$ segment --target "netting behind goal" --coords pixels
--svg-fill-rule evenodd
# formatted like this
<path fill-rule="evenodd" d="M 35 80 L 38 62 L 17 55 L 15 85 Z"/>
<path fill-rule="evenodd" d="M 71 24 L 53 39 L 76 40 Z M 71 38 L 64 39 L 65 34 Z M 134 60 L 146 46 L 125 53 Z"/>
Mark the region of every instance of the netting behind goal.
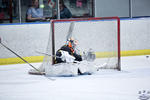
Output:
<path fill-rule="evenodd" d="M 72 26 L 72 37 L 79 42 L 77 47 L 79 50 L 80 54 L 84 53 L 82 52 L 86 52 L 90 49 L 95 52 L 96 56 L 96 60 L 94 62 L 99 66 L 106 64 L 105 68 L 117 69 L 120 70 L 120 19 L 117 17 L 110 17 L 104 18 L 106 17 L 102 18 L 94 18 L 82 19 L 78 19 L 58 20 L 52 20 L 51 23 L 51 31 L 49 37 L 49 41 L 47 47 L 46 53 L 52 56 L 45 56 L 43 63 L 43 65 L 45 68 L 52 67 L 54 63 L 55 55 L 57 50 L 66 43 L 66 38 L 69 33 L 68 32 L 72 22 L 74 23 L 74 26 Z"/>

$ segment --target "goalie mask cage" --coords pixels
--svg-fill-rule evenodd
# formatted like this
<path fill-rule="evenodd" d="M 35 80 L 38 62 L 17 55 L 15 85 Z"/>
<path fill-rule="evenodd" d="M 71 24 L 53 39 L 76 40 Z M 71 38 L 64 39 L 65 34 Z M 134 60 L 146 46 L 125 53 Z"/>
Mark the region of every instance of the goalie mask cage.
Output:
<path fill-rule="evenodd" d="M 95 52 L 96 56 L 96 60 L 94 61 L 97 66 L 102 66 L 100 65 L 106 64 L 106 66 L 101 68 L 112 69 L 114 69 L 121 70 L 120 63 L 120 19 L 117 17 L 101 17 L 99 18 L 91 18 L 79 19 L 75 19 L 55 20 L 51 20 L 51 24 L 49 38 L 46 53 L 53 56 L 47 56 L 45 55 L 42 65 L 46 68 L 51 67 L 53 66 L 56 52 L 61 46 L 65 45 L 67 38 L 68 34 L 70 34 L 69 31 L 70 27 L 72 27 L 71 37 L 72 37 L 79 42 L 78 43 L 77 48 L 80 50 L 78 50 L 81 55 L 84 53 L 82 52 L 86 52 L 90 49 L 91 49 Z M 74 26 L 71 26 L 72 21 L 74 24 Z"/>

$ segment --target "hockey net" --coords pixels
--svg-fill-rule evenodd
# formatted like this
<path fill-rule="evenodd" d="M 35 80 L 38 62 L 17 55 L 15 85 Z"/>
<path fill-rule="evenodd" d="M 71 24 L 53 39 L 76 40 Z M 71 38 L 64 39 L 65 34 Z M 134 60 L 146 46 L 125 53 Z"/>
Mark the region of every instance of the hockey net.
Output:
<path fill-rule="evenodd" d="M 112 69 L 114 69 L 121 70 L 120 63 L 120 19 L 117 17 L 104 17 L 102 18 L 94 18 L 82 19 L 78 19 L 58 20 L 52 20 L 51 23 L 51 31 L 49 35 L 49 39 L 47 47 L 46 54 L 50 54 L 48 55 L 49 56 L 45 55 L 42 65 L 45 69 L 45 70 L 50 67 L 53 67 L 56 51 L 62 46 L 66 43 L 66 38 L 68 34 L 68 31 L 72 22 L 74 22 L 74 25 L 72 31 L 72 37 L 79 42 L 78 43 L 77 49 L 78 48 L 81 55 L 84 53 L 82 52 L 86 52 L 90 49 L 92 49 L 96 55 L 96 60 L 94 61 L 97 66 L 101 66 L 101 65 L 105 64 L 107 65 L 101 68 Z"/>

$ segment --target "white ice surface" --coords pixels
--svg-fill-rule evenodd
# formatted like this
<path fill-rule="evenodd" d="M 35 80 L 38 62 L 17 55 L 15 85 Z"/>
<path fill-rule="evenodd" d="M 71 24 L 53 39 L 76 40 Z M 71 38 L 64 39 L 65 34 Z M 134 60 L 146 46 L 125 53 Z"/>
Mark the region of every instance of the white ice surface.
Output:
<path fill-rule="evenodd" d="M 140 100 L 138 99 L 139 95 L 138 92 L 143 90 L 150 91 L 150 58 L 146 58 L 146 56 L 136 56 L 132 57 L 122 57 L 121 60 L 122 71 L 110 70 L 101 70 L 92 75 L 83 75 L 75 77 L 52 77 L 54 80 L 53 81 L 44 76 L 36 75 L 30 75 L 28 74 L 28 70 L 32 68 L 26 64 L 8 65 L 1 65 L 0 68 L 0 100 Z M 33 63 L 34 66 L 38 67 L 41 63 Z"/>

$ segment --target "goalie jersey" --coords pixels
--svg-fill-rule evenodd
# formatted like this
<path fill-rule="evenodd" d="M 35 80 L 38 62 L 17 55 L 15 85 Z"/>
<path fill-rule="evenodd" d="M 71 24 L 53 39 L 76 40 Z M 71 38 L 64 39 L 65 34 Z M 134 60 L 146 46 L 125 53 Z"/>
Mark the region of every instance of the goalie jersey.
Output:
<path fill-rule="evenodd" d="M 62 56 L 62 52 L 60 51 L 64 51 L 69 52 L 67 53 L 75 58 L 75 61 L 82 61 L 82 56 L 81 55 L 76 53 L 76 52 L 73 48 L 68 45 L 65 45 L 61 47 L 56 53 L 56 57 L 55 64 L 59 63 L 63 63 L 64 62 L 65 63 L 64 59 L 63 61 L 61 57 Z"/>

